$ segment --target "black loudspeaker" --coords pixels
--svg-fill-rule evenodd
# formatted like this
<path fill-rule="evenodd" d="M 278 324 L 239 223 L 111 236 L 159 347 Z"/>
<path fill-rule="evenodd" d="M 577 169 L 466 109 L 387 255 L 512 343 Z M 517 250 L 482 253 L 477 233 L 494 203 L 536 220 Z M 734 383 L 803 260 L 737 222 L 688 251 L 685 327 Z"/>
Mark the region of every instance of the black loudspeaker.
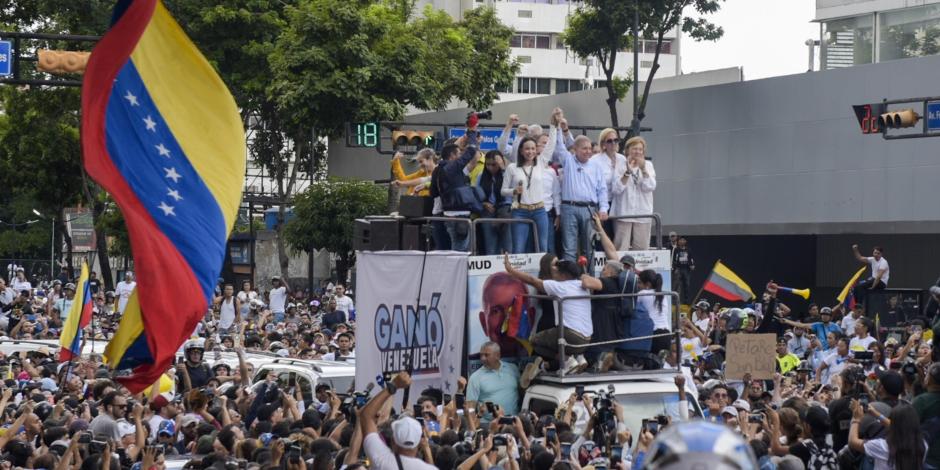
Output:
<path fill-rule="evenodd" d="M 369 243 L 371 251 L 380 251 L 399 250 L 401 247 L 401 221 L 398 219 L 368 219 L 370 232 Z"/>
<path fill-rule="evenodd" d="M 371 251 L 371 245 L 370 241 L 371 231 L 370 221 L 365 219 L 356 219 L 354 222 L 353 247 L 354 251 Z"/>
<path fill-rule="evenodd" d="M 430 230 L 430 225 L 404 224 L 402 227 L 402 237 L 401 250 L 409 250 L 428 251 L 428 247 L 427 238 L 422 228 L 426 227 Z"/>
<path fill-rule="evenodd" d="M 433 198 L 421 196 L 409 196 L 401 196 L 399 204 L 399 215 L 406 217 L 424 217 L 432 215 L 433 203 Z"/>

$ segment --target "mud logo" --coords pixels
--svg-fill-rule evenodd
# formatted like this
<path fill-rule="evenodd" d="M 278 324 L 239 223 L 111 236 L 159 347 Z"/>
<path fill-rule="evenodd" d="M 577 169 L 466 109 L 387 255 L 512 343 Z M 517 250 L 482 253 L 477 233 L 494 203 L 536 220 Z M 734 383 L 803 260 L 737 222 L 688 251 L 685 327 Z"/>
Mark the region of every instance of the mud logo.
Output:
<path fill-rule="evenodd" d="M 375 341 L 380 353 L 381 369 L 383 373 L 407 370 L 411 369 L 413 375 L 437 373 L 439 369 L 439 359 L 445 340 L 445 333 L 443 319 L 438 307 L 442 293 L 432 293 L 429 306 L 421 305 L 394 305 L 390 307 L 382 303 L 377 308 L 374 323 Z"/>

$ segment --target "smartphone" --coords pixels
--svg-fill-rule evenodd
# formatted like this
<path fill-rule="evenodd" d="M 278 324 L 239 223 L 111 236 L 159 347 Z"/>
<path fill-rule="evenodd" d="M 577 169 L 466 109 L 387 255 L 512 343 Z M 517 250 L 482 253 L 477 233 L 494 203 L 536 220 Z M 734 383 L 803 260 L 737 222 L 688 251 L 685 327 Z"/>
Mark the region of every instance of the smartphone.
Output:
<path fill-rule="evenodd" d="M 571 443 L 563 442 L 561 444 L 560 442 L 561 450 L 561 456 L 562 460 L 568 460 L 570 457 Z"/>
<path fill-rule="evenodd" d="M 485 406 L 487 411 L 491 414 L 495 414 L 496 413 L 496 409 L 495 405 L 491 402 L 485 402 Z"/>
<path fill-rule="evenodd" d="M 501 425 L 512 425 L 516 422 L 515 421 L 513 416 L 504 416 L 499 418 L 498 423 Z"/>
<path fill-rule="evenodd" d="M 449 394 L 445 394 L 444 393 L 443 398 L 444 405 L 448 405 L 452 400 L 452 396 Z"/>
<path fill-rule="evenodd" d="M 92 441 L 92 434 L 89 432 L 84 432 L 79 436 L 79 440 L 78 443 L 81 444 L 90 444 Z"/>
<path fill-rule="evenodd" d="M 555 428 L 547 428 L 545 431 L 545 435 L 546 443 L 554 442 L 557 438 L 557 432 Z"/>
<path fill-rule="evenodd" d="M 413 407 L 413 416 L 417 418 L 423 416 L 423 408 L 421 404 L 414 404 Z"/>
<path fill-rule="evenodd" d="M 457 394 L 453 397 L 456 401 L 456 408 L 459 409 L 463 409 L 465 405 L 465 395 L 463 394 Z"/>
<path fill-rule="evenodd" d="M 575 392 L 578 399 L 582 399 L 585 390 L 583 385 L 577 385 L 576 388 Z"/>
<path fill-rule="evenodd" d="M 508 445 L 508 441 L 505 435 L 495 435 L 493 438 L 493 445 L 496 447 L 502 446 L 506 446 Z"/>
<path fill-rule="evenodd" d="M 616 445 L 611 447 L 611 461 L 618 461 L 622 460 L 622 452 L 623 446 L 619 445 Z"/>

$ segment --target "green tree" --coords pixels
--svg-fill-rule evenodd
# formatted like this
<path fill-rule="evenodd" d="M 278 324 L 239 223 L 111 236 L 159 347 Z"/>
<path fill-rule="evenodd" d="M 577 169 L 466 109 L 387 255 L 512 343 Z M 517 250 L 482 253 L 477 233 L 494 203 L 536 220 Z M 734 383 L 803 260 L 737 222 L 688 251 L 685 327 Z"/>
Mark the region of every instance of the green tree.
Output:
<path fill-rule="evenodd" d="M 722 0 L 585 0 L 570 19 L 563 36 L 565 44 L 581 57 L 596 57 L 607 79 L 608 104 L 612 126 L 619 126 L 616 104 L 625 96 L 630 86 L 634 86 L 631 80 L 613 76 L 617 53 L 631 47 L 630 35 L 634 28 L 634 13 L 639 12 L 639 34 L 641 38 L 656 41 L 656 47 L 649 75 L 646 80 L 637 110 L 637 120 L 642 122 L 652 83 L 659 68 L 659 61 L 665 35 L 678 27 L 688 36 L 696 40 L 718 40 L 723 34 L 723 29 L 702 17 L 691 17 L 686 14 L 708 15 L 720 10 Z"/>
<path fill-rule="evenodd" d="M 311 255 L 313 247 L 324 248 L 338 256 L 337 271 L 340 280 L 345 280 L 349 268 L 355 259 L 352 245 L 354 220 L 382 212 L 385 205 L 386 192 L 383 188 L 370 182 L 330 178 L 316 182 L 295 198 L 294 217 L 286 226 L 284 233 L 287 242 L 292 250 L 306 252 Z"/>

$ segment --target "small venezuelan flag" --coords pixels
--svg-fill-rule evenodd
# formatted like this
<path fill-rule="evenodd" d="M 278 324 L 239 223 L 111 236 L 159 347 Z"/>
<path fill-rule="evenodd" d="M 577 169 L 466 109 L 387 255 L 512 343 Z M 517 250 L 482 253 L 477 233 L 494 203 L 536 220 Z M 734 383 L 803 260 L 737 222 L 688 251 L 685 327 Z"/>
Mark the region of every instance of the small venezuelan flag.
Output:
<path fill-rule="evenodd" d="M 732 301 L 747 301 L 755 297 L 749 286 L 737 275 L 726 266 L 719 260 L 715 265 L 703 288 L 704 290 L 712 293 L 724 299 Z"/>
<path fill-rule="evenodd" d="M 245 167 L 245 136 L 236 103 L 223 82 L 159 0 L 122 0 L 116 5 L 110 29 L 95 47 L 87 66 L 82 93 L 82 141 L 85 170 L 114 197 L 127 223 L 138 282 L 137 290 L 130 300 L 107 356 L 118 380 L 135 393 L 154 383 L 169 366 L 178 347 L 187 339 L 206 311 L 224 260 L 226 242 L 240 203 Z"/>
<path fill-rule="evenodd" d="M 60 336 L 60 344 L 61 348 L 59 356 L 60 362 L 65 362 L 80 356 L 83 336 L 83 329 L 91 322 L 93 305 L 91 291 L 89 287 L 89 270 L 87 263 L 83 263 L 80 277 L 76 286 L 75 296 Z"/>
<path fill-rule="evenodd" d="M 866 270 L 866 267 L 862 267 L 851 277 L 837 297 L 838 302 L 843 305 L 844 310 L 847 314 L 850 310 L 854 309 L 855 304 L 854 293 L 854 289 L 859 279 Z"/>

